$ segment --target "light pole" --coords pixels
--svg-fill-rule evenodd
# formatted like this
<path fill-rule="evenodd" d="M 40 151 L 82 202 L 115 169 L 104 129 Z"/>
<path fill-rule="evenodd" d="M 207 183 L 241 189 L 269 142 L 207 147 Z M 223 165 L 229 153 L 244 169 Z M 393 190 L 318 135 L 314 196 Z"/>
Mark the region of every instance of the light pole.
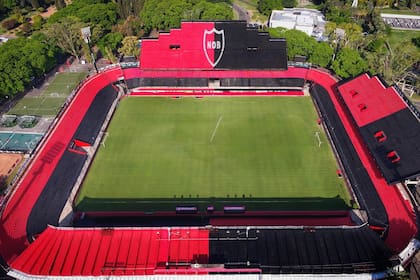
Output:
<path fill-rule="evenodd" d="M 82 36 L 85 42 L 87 43 L 92 60 L 94 67 L 97 73 L 98 73 L 98 71 L 95 58 L 91 48 L 90 39 L 91 35 L 91 31 L 89 26 L 87 27 L 81 28 L 81 30 Z"/>

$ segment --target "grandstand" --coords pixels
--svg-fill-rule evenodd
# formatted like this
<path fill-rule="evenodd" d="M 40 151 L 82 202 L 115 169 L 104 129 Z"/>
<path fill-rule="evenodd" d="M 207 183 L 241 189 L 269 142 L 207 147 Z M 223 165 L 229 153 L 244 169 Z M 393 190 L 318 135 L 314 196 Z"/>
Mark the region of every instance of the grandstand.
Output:
<path fill-rule="evenodd" d="M 388 87 L 377 77 L 371 77 L 367 74 L 363 74 L 342 85 L 338 85 L 338 90 L 358 128 L 370 152 L 373 156 L 382 174 L 389 184 L 397 183 L 409 179 L 413 179 L 420 176 L 420 124 L 419 119 L 416 115 L 400 96 L 394 87 Z"/>
<path fill-rule="evenodd" d="M 420 30 L 420 16 L 416 15 L 393 14 L 382 13 L 380 15 L 383 21 L 387 24 L 391 26 L 391 28 L 397 29 L 408 30 Z"/>
<path fill-rule="evenodd" d="M 228 52 L 204 50 L 206 30 L 224 31 L 224 25 L 231 25 L 231 31 L 246 27 L 245 22 L 193 23 L 184 22 L 181 28 L 157 39 L 143 41 L 140 67 L 112 67 L 86 80 L 43 144 L 39 148 L 13 194 L 8 200 L 1 215 L 0 238 L 0 254 L 9 266 L 8 275 L 22 279 L 54 277 L 129 276 L 179 274 L 205 275 L 210 278 L 215 274 L 247 273 L 251 279 L 263 279 L 266 274 L 292 273 L 311 274 L 333 274 L 341 278 L 345 277 L 344 273 L 356 273 L 355 278 L 366 277 L 367 274 L 383 271 L 401 262 L 396 256 L 416 234 L 415 217 L 411 203 L 401 188 L 387 182 L 366 143 L 351 108 L 344 98 L 347 87 L 349 92 L 359 83 L 357 79 L 340 83 L 328 73 L 315 69 L 284 67 L 279 59 L 278 69 L 264 69 L 264 59 L 257 69 L 246 69 L 223 58 Z M 184 95 L 175 86 L 182 84 L 186 95 L 200 96 L 225 95 L 230 93 L 229 87 L 237 95 L 244 91 L 246 95 L 276 95 L 276 87 L 283 96 L 285 91 L 300 92 L 306 83 L 311 83 L 310 92 L 320 119 L 337 157 L 343 178 L 352 190 L 361 214 L 351 219 L 338 219 L 330 225 L 313 224 L 313 220 L 328 219 L 328 213 L 298 216 L 287 213 L 273 217 L 278 225 L 260 226 L 252 223 L 260 216 L 247 217 L 241 213 L 227 214 L 224 225 L 211 224 L 212 217 L 206 227 L 191 226 L 187 227 L 138 227 L 136 220 L 128 227 L 101 224 L 80 228 L 64 223 L 69 217 L 62 217 L 62 213 L 70 203 L 83 170 L 87 169 L 104 133 L 123 88 L 130 94 L 143 96 Z M 388 108 L 380 107 L 393 101 L 376 104 L 375 119 L 367 119 L 366 126 L 410 108 L 403 101 Z M 386 98 L 394 100 L 397 93 L 373 77 L 365 76 L 366 87 Z M 191 59 L 183 59 L 182 69 L 171 61 L 171 55 L 185 49 Z M 153 50 L 159 47 L 166 50 L 158 61 L 153 61 Z M 188 84 L 198 78 L 202 79 L 200 86 Z M 173 212 L 167 219 L 176 220 L 180 214 Z M 184 31 L 188 33 L 186 41 L 181 40 Z M 75 219 L 90 219 L 82 214 Z M 196 48 L 188 48 L 188 43 L 195 44 Z M 410 169 L 408 177 L 417 172 Z M 254 47 L 252 40 L 244 42 Z M 244 90 L 250 84 L 254 85 L 249 90 Z M 179 48 L 169 48 L 179 43 Z M 225 40 L 226 46 L 233 43 Z M 262 54 L 265 48 L 258 47 Z"/>

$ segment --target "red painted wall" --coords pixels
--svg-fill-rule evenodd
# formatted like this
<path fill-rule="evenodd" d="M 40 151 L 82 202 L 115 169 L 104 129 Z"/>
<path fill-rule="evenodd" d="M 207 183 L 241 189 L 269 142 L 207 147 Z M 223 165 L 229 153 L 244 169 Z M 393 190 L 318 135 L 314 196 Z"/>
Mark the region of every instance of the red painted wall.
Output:
<path fill-rule="evenodd" d="M 140 67 L 143 69 L 160 69 L 164 66 L 165 69 L 211 69 L 213 68 L 207 59 L 203 50 L 203 40 L 204 30 L 208 30 L 211 31 L 214 27 L 214 22 L 196 22 L 192 24 L 191 22 L 183 22 L 181 25 L 181 29 L 173 29 L 168 33 L 160 34 L 159 39 L 147 39 L 142 41 L 142 54 L 140 57 Z M 214 61 L 214 51 L 209 50 L 208 54 L 211 61 Z M 181 47 L 177 49 L 170 49 L 171 45 L 178 45 Z"/>

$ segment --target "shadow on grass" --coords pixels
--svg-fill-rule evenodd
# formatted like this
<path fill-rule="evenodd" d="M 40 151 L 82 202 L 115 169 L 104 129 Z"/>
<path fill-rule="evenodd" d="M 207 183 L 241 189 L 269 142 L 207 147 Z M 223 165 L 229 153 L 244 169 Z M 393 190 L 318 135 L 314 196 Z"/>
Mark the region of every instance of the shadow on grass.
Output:
<path fill-rule="evenodd" d="M 75 207 L 77 212 L 116 212 L 120 211 L 139 212 L 148 212 L 175 211 L 177 206 L 190 206 L 197 207 L 199 212 L 205 212 L 208 206 L 213 206 L 215 211 L 223 211 L 223 206 L 245 206 L 247 211 L 327 211 L 346 210 L 351 209 L 344 199 L 338 196 L 327 198 L 318 197 L 286 198 L 256 198 L 244 196 L 229 198 L 211 198 L 187 197 L 161 198 L 155 199 L 151 198 L 145 199 L 119 198 L 120 199 L 102 198 L 96 198 L 84 197 Z"/>

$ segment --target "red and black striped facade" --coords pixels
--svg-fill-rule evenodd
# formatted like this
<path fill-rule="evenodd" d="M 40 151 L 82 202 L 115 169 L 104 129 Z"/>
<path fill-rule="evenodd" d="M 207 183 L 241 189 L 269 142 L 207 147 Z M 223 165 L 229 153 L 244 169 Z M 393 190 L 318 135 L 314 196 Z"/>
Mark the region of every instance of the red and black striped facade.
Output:
<path fill-rule="evenodd" d="M 287 51 L 285 39 L 274 39 L 269 37 L 268 33 L 264 32 L 260 32 L 255 28 L 248 28 L 245 21 L 219 21 L 217 22 L 183 22 L 180 29 L 174 29 L 167 33 L 161 33 L 158 39 L 144 39 L 142 43 L 142 54 L 140 58 L 140 68 L 145 69 L 261 69 L 287 69 Z"/>

